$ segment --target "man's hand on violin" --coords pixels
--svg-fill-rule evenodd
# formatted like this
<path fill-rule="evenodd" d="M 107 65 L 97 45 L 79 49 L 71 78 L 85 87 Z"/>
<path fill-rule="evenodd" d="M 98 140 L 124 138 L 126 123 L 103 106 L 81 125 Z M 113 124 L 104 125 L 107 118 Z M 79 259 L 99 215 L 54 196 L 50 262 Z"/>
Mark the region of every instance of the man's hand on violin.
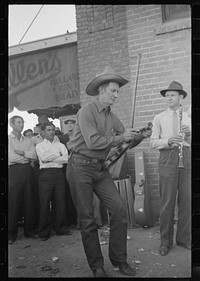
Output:
<path fill-rule="evenodd" d="M 125 142 L 129 142 L 138 138 L 139 135 L 138 132 L 137 132 L 132 129 L 127 129 L 124 134 L 124 140 Z"/>
<path fill-rule="evenodd" d="M 127 129 L 127 130 L 124 134 L 124 140 L 125 142 L 136 141 L 141 141 L 146 138 L 150 137 L 152 133 L 152 130 L 148 130 L 140 132 L 137 131 L 132 129 Z"/>
<path fill-rule="evenodd" d="M 149 129 L 145 131 L 142 131 L 141 134 L 145 140 L 146 137 L 147 138 L 148 138 L 152 135 L 152 131 L 153 130 Z"/>

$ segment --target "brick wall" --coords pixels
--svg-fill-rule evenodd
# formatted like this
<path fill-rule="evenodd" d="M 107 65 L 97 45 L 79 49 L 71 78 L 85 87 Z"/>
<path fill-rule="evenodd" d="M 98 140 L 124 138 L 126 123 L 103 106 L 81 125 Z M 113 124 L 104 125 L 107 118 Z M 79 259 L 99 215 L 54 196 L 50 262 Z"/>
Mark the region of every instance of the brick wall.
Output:
<path fill-rule="evenodd" d="M 129 80 L 130 78 L 129 58 L 128 49 L 127 25 L 126 18 L 126 6 L 110 5 L 76 5 L 77 33 L 78 56 L 81 100 L 81 103 L 84 104 L 90 101 L 91 97 L 85 94 L 86 87 L 89 81 L 93 79 L 97 72 L 103 69 L 108 63 L 115 70 L 117 74 L 121 75 Z M 131 103 L 130 84 L 128 84 L 123 87 L 117 103 L 114 107 L 113 110 L 118 113 L 122 121 L 127 125 L 129 116 L 127 116 L 127 111 L 129 111 L 131 107 Z"/>
<path fill-rule="evenodd" d="M 149 121 L 152 121 L 154 116 L 166 108 L 164 98 L 159 94 L 160 90 L 168 87 L 169 83 L 173 80 L 179 81 L 187 92 L 188 96 L 183 105 L 186 110 L 190 104 L 191 96 L 190 84 L 191 74 L 191 63 L 190 59 L 191 53 L 191 26 L 190 19 L 185 19 L 162 24 L 161 5 L 129 5 L 127 8 L 127 26 L 128 38 L 129 58 L 136 56 L 139 52 L 141 55 L 141 59 L 137 90 L 135 120 L 135 126 L 138 127 L 145 124 Z M 147 177 L 148 185 L 151 191 L 154 215 L 156 219 L 159 215 L 159 203 L 158 180 L 157 162 L 159 153 L 149 148 L 149 141 L 145 140 L 142 144 L 134 149 L 140 149 L 144 150 L 146 155 L 146 159 Z M 135 73 L 135 65 L 130 63 L 130 69 L 131 81 L 134 85 Z M 133 165 L 128 165 L 132 167 Z"/>
<path fill-rule="evenodd" d="M 115 69 L 116 73 L 131 81 L 122 88 L 117 102 L 114 106 L 112 110 L 116 113 L 127 128 L 131 126 L 131 107 L 135 92 L 135 82 L 137 70 L 138 58 L 138 52 L 141 56 L 136 96 L 135 103 L 134 127 L 139 129 L 147 124 L 147 122 L 152 121 L 154 116 L 165 108 L 164 100 L 159 93 L 160 90 L 166 88 L 172 80 L 176 80 L 182 83 L 189 96 L 183 105 L 186 109 L 190 103 L 190 82 L 191 26 L 190 21 L 186 20 L 173 21 L 169 24 L 162 24 L 161 9 L 161 5 L 76 5 L 77 34 L 78 56 L 81 102 L 82 106 L 90 101 L 91 97 L 85 94 L 85 89 L 89 81 L 93 79 L 96 73 L 108 64 Z M 144 150 L 146 155 L 147 180 L 151 193 L 153 206 L 154 218 L 157 219 L 159 215 L 158 175 L 157 168 L 158 153 L 150 149 L 149 144 L 149 140 L 145 140 L 137 147 L 128 152 L 129 172 L 132 177 L 132 185 L 135 181 L 134 176 L 134 151 L 140 149 Z"/>

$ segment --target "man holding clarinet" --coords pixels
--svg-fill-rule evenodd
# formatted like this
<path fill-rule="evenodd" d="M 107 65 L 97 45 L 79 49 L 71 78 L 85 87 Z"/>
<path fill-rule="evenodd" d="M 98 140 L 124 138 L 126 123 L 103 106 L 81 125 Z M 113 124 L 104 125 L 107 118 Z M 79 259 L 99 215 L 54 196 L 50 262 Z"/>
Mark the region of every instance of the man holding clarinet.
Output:
<path fill-rule="evenodd" d="M 161 244 L 159 250 L 160 254 L 163 256 L 167 255 L 173 244 L 174 226 L 174 214 L 177 196 L 178 216 L 176 239 L 176 244 L 187 249 L 191 249 L 191 153 L 190 149 L 191 127 L 191 121 L 186 112 L 183 112 L 182 107 L 182 101 L 187 95 L 181 84 L 175 81 L 172 81 L 167 89 L 160 91 L 161 95 L 165 98 L 168 106 L 167 110 L 155 116 L 153 122 L 153 130 L 151 138 L 151 144 L 152 148 L 159 150 L 160 154 L 158 164 L 159 179 L 160 197 L 161 201 L 160 210 L 160 230 Z"/>

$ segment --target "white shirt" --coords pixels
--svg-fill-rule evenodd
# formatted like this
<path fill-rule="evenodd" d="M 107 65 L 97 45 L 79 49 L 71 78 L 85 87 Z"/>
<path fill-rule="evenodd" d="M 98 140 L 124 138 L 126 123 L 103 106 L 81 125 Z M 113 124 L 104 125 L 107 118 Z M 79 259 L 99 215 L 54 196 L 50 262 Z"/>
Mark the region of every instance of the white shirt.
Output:
<path fill-rule="evenodd" d="M 39 161 L 40 169 L 47 168 L 62 168 L 64 163 L 67 163 L 68 161 L 68 152 L 65 146 L 61 143 L 54 139 L 53 143 L 46 139 L 45 138 L 42 142 L 37 144 L 36 146 L 36 150 Z"/>
<path fill-rule="evenodd" d="M 174 111 L 169 108 L 166 111 L 162 112 L 154 117 L 153 122 L 152 134 L 150 139 L 151 147 L 155 149 L 171 148 L 168 144 L 168 139 L 173 136 L 173 115 Z M 191 118 L 188 117 L 187 113 L 183 112 L 183 116 L 182 123 L 183 125 L 187 125 L 189 126 L 191 131 Z M 183 142 L 184 146 L 190 146 L 189 142 L 188 142 L 186 136 Z M 179 117 L 179 109 L 176 111 L 178 115 Z"/>
<path fill-rule="evenodd" d="M 29 163 L 31 159 L 32 160 L 36 160 L 37 158 L 36 154 L 35 147 L 30 138 L 24 137 L 22 134 L 20 140 L 12 133 L 9 135 L 8 142 L 8 165 L 17 164 L 22 164 Z M 24 156 L 21 156 L 16 153 L 15 154 L 15 150 L 20 150 L 24 151 Z"/>

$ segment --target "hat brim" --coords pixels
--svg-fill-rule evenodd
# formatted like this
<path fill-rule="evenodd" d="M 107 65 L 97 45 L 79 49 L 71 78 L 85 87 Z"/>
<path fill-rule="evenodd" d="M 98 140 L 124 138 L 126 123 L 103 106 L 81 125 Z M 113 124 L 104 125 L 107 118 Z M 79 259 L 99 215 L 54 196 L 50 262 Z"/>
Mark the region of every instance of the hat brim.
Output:
<path fill-rule="evenodd" d="M 180 93 L 180 94 L 184 96 L 183 97 L 184 99 L 187 95 L 187 94 L 184 90 L 174 89 L 168 89 L 164 90 L 161 90 L 160 93 L 164 98 L 167 91 L 176 91 Z"/>
<path fill-rule="evenodd" d="M 66 124 L 70 121 L 74 123 L 75 125 L 76 121 L 71 119 L 66 119 L 68 120 L 64 121 L 64 124 Z"/>
<path fill-rule="evenodd" d="M 98 95 L 97 88 L 101 85 L 108 82 L 114 82 L 119 84 L 119 87 L 121 87 L 128 83 L 129 81 L 125 79 L 118 75 L 110 74 L 103 74 L 93 79 L 88 85 L 86 89 L 86 93 L 91 96 L 95 96 Z"/>

